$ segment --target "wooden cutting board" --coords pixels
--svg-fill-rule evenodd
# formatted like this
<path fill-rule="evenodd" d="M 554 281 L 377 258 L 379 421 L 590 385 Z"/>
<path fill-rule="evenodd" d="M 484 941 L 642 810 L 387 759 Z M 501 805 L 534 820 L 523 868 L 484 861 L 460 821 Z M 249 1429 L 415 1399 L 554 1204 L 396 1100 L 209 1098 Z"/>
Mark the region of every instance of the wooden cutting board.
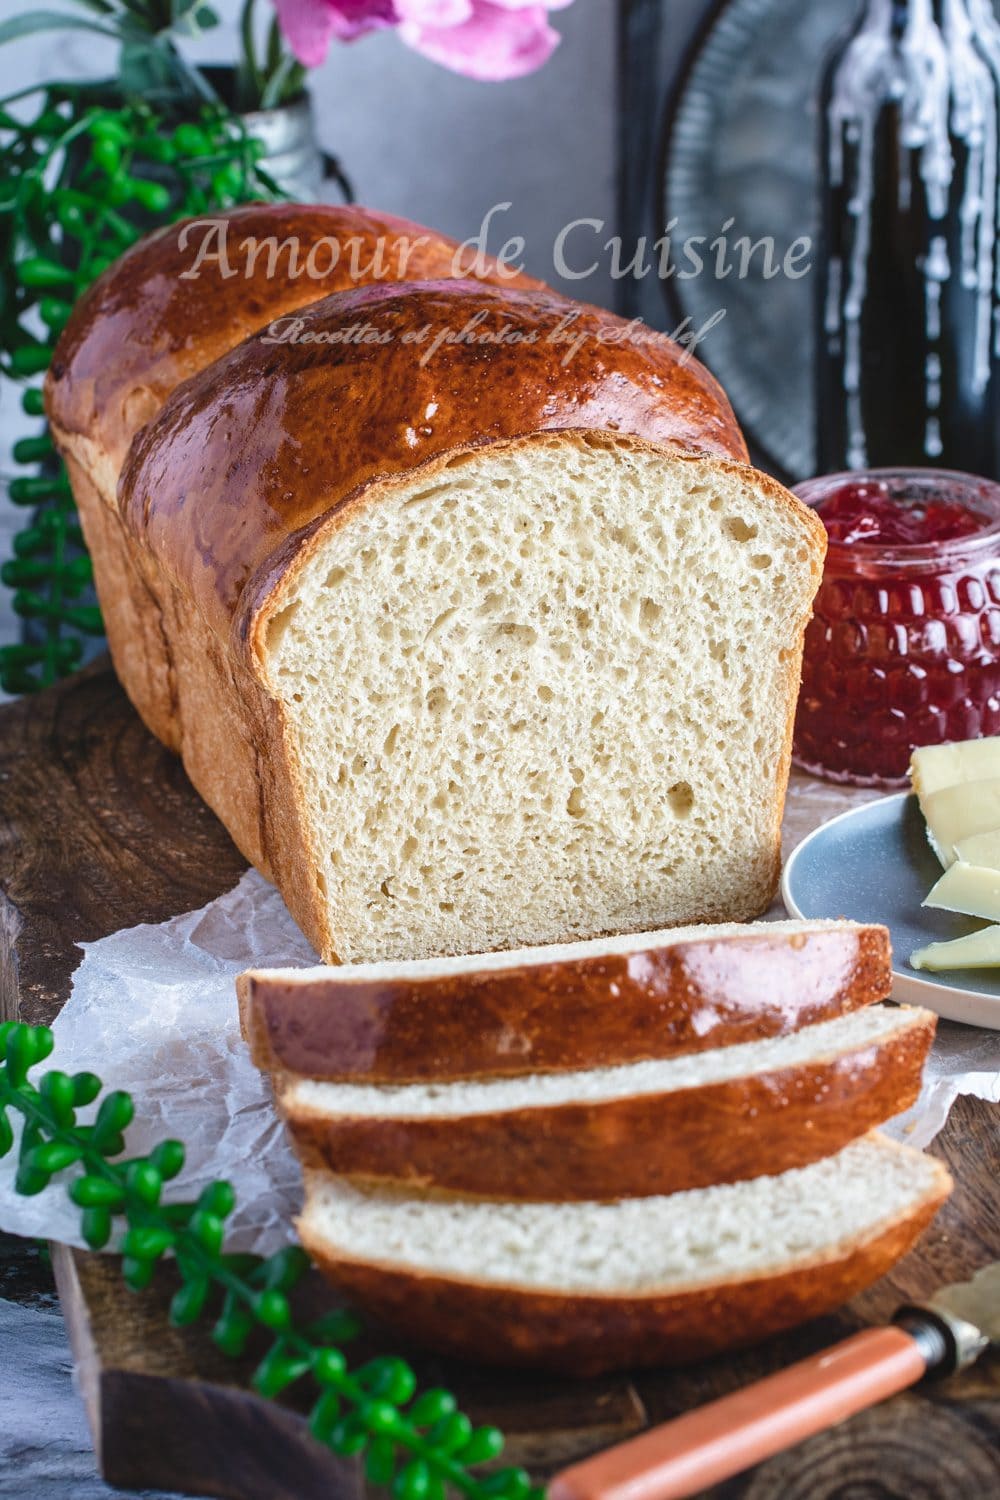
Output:
<path fill-rule="evenodd" d="M 50 1022 L 65 999 L 79 954 L 74 945 L 142 921 L 156 922 L 209 901 L 233 885 L 246 866 L 221 826 L 195 795 L 177 761 L 145 732 L 103 660 L 54 690 L 0 710 L 0 1017 Z M 170 1272 L 140 1296 L 123 1289 L 116 1260 L 56 1248 L 55 1267 L 96 1447 L 106 1479 L 123 1488 L 155 1487 L 243 1500 L 315 1500 L 360 1495 L 363 1485 L 355 1464 L 336 1460 L 309 1437 L 300 1410 L 256 1398 L 245 1384 L 253 1361 L 230 1362 L 197 1330 L 172 1330 L 167 1323 Z M 568 1461 L 733 1389 L 809 1353 L 1000 1256 L 1000 1115 L 984 1102 L 962 1098 L 934 1146 L 957 1178 L 956 1193 L 918 1249 L 883 1281 L 840 1313 L 742 1354 L 725 1356 L 678 1372 L 645 1372 L 584 1382 L 488 1371 L 412 1354 L 422 1380 L 450 1385 L 475 1420 L 496 1422 L 508 1435 L 510 1461 L 525 1463 L 539 1478 Z M 905 1394 L 708 1493 L 718 1500 L 950 1500 L 1000 1495 L 1000 1357 L 994 1354 L 960 1377 Z M 333 1298 L 316 1277 L 303 1291 L 310 1304 L 328 1305 Z M 410 1353 L 385 1331 L 371 1333 L 367 1346 Z"/>

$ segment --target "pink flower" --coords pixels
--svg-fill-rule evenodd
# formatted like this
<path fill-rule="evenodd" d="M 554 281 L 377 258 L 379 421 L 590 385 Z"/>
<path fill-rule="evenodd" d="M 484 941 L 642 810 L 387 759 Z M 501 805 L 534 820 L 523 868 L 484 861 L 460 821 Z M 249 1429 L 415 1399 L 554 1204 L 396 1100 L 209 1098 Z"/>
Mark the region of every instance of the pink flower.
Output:
<path fill-rule="evenodd" d="M 548 11 L 568 5 L 572 0 L 463 0 L 274 0 L 281 28 L 298 60 L 308 67 L 318 66 L 324 59 L 332 39 L 349 41 L 373 30 L 396 26 L 404 43 L 441 65 L 475 79 L 497 81 L 521 76 L 543 65 L 560 40 L 548 20 Z"/>

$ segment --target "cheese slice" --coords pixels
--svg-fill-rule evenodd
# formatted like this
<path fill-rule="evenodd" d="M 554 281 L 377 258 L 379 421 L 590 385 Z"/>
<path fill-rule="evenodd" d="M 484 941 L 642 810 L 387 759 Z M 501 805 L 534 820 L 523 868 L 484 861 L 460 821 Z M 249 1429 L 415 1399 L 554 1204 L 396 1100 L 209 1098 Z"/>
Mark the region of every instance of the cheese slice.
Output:
<path fill-rule="evenodd" d="M 975 916 L 994 922 L 1000 922 L 1000 869 L 993 869 L 957 860 L 943 874 L 923 902 L 923 906 Z"/>
<path fill-rule="evenodd" d="M 911 967 L 918 970 L 939 971 L 963 969 L 1000 967 L 1000 925 L 993 925 L 952 941 L 933 943 L 912 953 L 909 960 Z"/>
<path fill-rule="evenodd" d="M 954 784 L 931 792 L 920 794 L 920 806 L 927 823 L 928 838 L 942 865 L 947 869 L 955 860 L 955 845 L 973 836 L 1000 829 L 1000 776 L 992 778 Z"/>
<path fill-rule="evenodd" d="M 953 785 L 1000 777 L 1000 737 L 989 737 L 954 743 L 922 747 L 913 751 L 910 763 L 910 776 L 914 789 L 920 798 Z"/>
<path fill-rule="evenodd" d="M 958 842 L 955 846 L 955 853 L 959 861 L 991 870 L 1000 871 L 1000 828 L 971 836 Z"/>

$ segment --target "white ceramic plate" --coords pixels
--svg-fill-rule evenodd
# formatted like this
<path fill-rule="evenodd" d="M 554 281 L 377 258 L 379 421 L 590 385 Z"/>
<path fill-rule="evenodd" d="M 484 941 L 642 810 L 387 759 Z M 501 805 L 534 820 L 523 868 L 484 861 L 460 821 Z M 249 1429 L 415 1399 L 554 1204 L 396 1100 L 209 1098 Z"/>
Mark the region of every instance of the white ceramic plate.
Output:
<path fill-rule="evenodd" d="M 860 806 L 835 818 L 806 837 L 787 860 L 781 882 L 782 897 L 790 915 L 802 918 L 843 918 L 884 924 L 890 929 L 893 951 L 893 999 L 928 1007 L 949 1020 L 1000 1030 L 1000 969 L 917 973 L 908 964 L 909 953 L 926 944 L 962 936 L 985 925 L 980 920 L 922 907 L 921 902 L 942 871 L 926 840 L 925 824 L 914 795 L 904 792 Z"/>

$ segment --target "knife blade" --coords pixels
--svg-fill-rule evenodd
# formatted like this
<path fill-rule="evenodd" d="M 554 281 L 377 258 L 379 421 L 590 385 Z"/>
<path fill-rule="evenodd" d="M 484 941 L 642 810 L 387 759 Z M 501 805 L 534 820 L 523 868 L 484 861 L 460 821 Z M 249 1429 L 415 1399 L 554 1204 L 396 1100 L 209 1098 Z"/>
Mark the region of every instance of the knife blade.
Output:
<path fill-rule="evenodd" d="M 683 1500 L 922 1380 L 946 1375 L 972 1364 L 991 1343 L 1000 1343 L 1000 1260 L 979 1270 L 970 1280 L 939 1289 L 926 1304 L 901 1306 L 889 1326 L 869 1329 L 784 1370 L 559 1472 L 548 1485 L 548 1500 Z"/>

